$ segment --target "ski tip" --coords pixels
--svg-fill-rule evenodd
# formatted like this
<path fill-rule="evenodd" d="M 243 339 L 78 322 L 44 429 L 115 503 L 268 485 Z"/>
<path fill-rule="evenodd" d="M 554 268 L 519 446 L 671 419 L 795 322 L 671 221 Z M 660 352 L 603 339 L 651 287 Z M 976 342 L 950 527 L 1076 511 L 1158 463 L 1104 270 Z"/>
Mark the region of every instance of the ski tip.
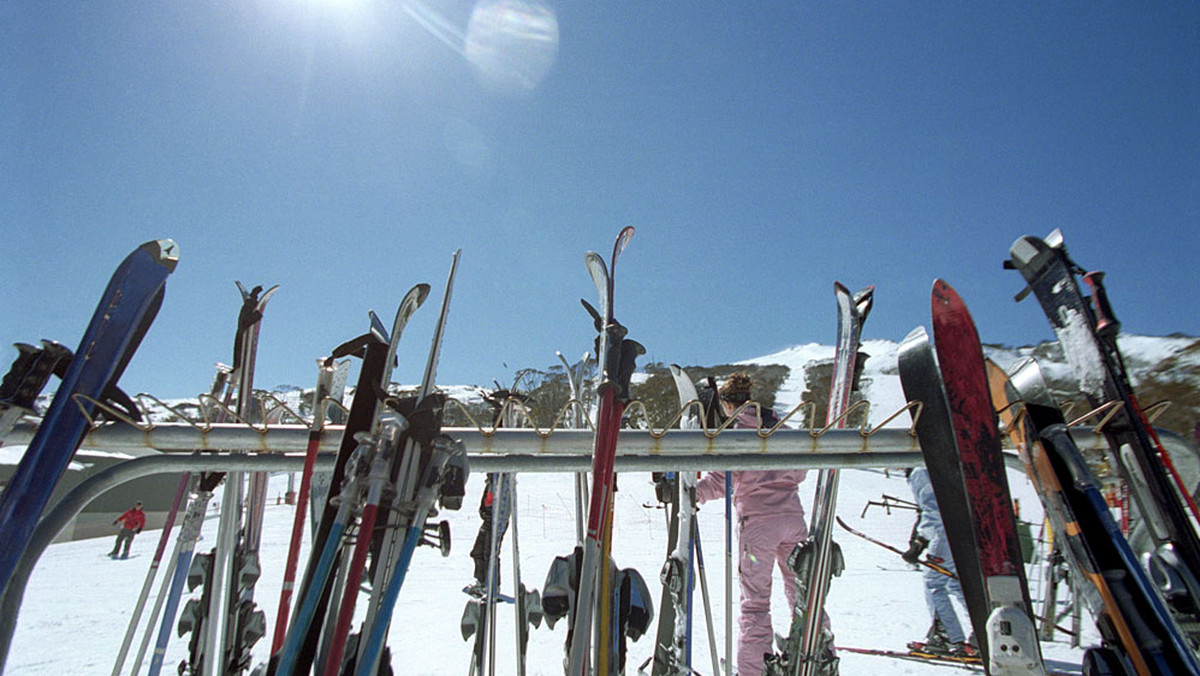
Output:
<path fill-rule="evenodd" d="M 138 248 L 147 252 L 157 264 L 166 268 L 169 273 L 174 271 L 179 259 L 179 248 L 175 241 L 171 239 L 160 239 L 147 242 Z"/>
<path fill-rule="evenodd" d="M 931 295 L 932 305 L 934 315 L 939 314 L 939 308 L 943 309 L 947 309 L 953 306 L 962 304 L 961 298 L 951 285 L 942 279 L 939 278 L 934 281 Z"/>
<path fill-rule="evenodd" d="M 406 294 L 401 304 L 402 307 L 411 301 L 416 307 L 420 307 L 430 295 L 431 289 L 431 285 L 427 283 L 418 283 L 411 288 Z"/>
<path fill-rule="evenodd" d="M 370 325 L 369 333 L 378 341 L 385 344 L 390 342 L 389 332 L 387 328 L 374 310 L 369 310 L 368 313 Z"/>
<path fill-rule="evenodd" d="M 260 310 L 264 308 L 270 298 L 277 292 L 281 285 L 277 284 L 271 287 L 264 292 L 262 294 L 259 299 L 258 306 Z"/>
<path fill-rule="evenodd" d="M 901 341 L 901 348 L 906 345 L 914 344 L 920 342 L 928 342 L 928 332 L 924 326 L 917 326 Z"/>
<path fill-rule="evenodd" d="M 628 244 L 635 233 L 635 228 L 631 224 L 623 228 L 618 235 L 616 241 L 614 248 L 614 252 L 619 254 Z"/>
<path fill-rule="evenodd" d="M 1047 261 L 1058 251 L 1065 251 L 1061 230 L 1055 230 L 1044 240 L 1035 236 L 1028 235 L 1020 237 L 1014 241 L 1009 250 L 1010 258 L 1006 263 L 1007 267 L 1021 271 L 1028 281 L 1032 281 L 1045 266 Z"/>
<path fill-rule="evenodd" d="M 869 314 L 873 304 L 874 285 L 868 285 L 854 294 L 853 298 L 854 308 L 858 316 L 860 325 L 864 322 Z"/>
<path fill-rule="evenodd" d="M 594 270 L 602 271 L 607 278 L 607 265 L 605 262 L 603 257 L 597 252 L 589 250 L 585 252 L 584 257 L 585 264 L 590 271 Z"/>

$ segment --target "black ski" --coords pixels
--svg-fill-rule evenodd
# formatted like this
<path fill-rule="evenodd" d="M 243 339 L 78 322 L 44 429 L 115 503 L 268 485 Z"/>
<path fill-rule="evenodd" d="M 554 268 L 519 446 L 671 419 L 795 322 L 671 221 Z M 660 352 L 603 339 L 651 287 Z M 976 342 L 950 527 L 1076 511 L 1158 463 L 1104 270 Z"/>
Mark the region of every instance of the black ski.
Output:
<path fill-rule="evenodd" d="M 1089 404 L 1095 407 L 1114 402 L 1121 406 L 1103 428 L 1113 463 L 1133 495 L 1140 514 L 1156 547 L 1149 563 L 1166 585 L 1165 595 L 1173 610 L 1193 622 L 1200 616 L 1200 540 L 1191 518 L 1197 514 L 1186 489 L 1182 489 L 1168 456 L 1145 417 L 1134 394 L 1116 341 L 1120 325 L 1113 315 L 1100 273 L 1087 273 L 1068 256 L 1061 232 L 1056 229 L 1044 240 L 1031 236 L 1020 237 L 1011 247 L 1006 267 L 1018 269 L 1029 286 L 1017 296 L 1018 301 L 1030 292 L 1036 296 L 1060 341 L 1066 358 Z M 1090 298 L 1083 294 L 1076 277 L 1081 275 L 1092 291 Z"/>
<path fill-rule="evenodd" d="M 1044 506 L 1059 543 L 1059 549 L 1081 581 L 1081 596 L 1095 619 L 1110 656 L 1105 660 L 1123 665 L 1127 673 L 1150 674 L 1200 673 L 1196 658 L 1113 519 L 1097 483 L 1070 434 L 1035 361 L 1029 359 L 1014 366 L 1012 381 L 998 366 L 990 365 L 990 377 L 997 404 Z"/>

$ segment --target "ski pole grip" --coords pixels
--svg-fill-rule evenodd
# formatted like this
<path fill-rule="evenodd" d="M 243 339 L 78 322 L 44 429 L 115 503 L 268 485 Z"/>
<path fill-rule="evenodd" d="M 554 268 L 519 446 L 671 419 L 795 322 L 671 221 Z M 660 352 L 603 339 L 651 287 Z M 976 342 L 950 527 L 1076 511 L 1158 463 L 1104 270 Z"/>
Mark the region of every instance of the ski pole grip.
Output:
<path fill-rule="evenodd" d="M 1096 325 L 1096 333 L 1106 337 L 1115 336 L 1120 326 L 1120 322 L 1115 318 L 1103 283 L 1104 273 L 1100 271 L 1092 271 L 1083 275 L 1083 279 L 1089 288 L 1092 302 Z"/>

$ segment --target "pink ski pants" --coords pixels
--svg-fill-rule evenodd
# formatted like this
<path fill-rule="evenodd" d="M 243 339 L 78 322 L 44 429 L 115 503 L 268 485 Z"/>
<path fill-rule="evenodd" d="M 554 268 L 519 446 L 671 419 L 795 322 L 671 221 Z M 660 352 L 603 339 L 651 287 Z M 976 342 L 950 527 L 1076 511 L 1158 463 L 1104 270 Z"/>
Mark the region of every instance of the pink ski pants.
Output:
<path fill-rule="evenodd" d="M 737 667 L 739 676 L 758 676 L 762 673 L 764 653 L 773 652 L 773 630 L 770 613 L 770 604 L 772 584 L 772 569 L 777 566 L 782 575 L 789 615 L 796 596 L 796 586 L 794 575 L 787 565 L 787 559 L 796 544 L 807 538 L 807 528 L 803 514 L 783 513 L 754 515 L 739 518 L 739 541 L 740 553 L 739 568 L 741 593 Z"/>

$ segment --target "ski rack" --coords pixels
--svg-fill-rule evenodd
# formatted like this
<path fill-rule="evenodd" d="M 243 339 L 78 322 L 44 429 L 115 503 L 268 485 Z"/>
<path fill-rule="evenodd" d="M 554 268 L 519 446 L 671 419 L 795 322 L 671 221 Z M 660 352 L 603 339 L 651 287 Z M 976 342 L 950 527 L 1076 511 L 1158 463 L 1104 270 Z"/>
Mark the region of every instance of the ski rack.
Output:
<path fill-rule="evenodd" d="M 88 418 L 91 428 L 81 446 L 99 450 L 158 449 L 162 454 L 130 459 L 94 474 L 65 495 L 39 523 L 0 604 L 0 666 L 7 656 L 28 577 L 44 550 L 71 520 L 97 497 L 118 486 L 143 476 L 190 471 L 300 471 L 310 429 L 309 424 L 257 424 L 245 421 L 214 399 L 210 402 L 236 420 L 232 423 L 213 423 L 202 405 L 200 421 L 151 395 L 139 394 L 136 399 L 145 411 L 144 401 L 154 401 L 181 421 L 162 423 L 135 421 L 107 404 L 77 395 L 73 401 L 82 408 L 91 403 L 109 419 Z M 802 402 L 770 429 L 731 429 L 727 423 L 715 429 L 685 430 L 672 428 L 697 401 L 692 401 L 677 412 L 663 429 L 623 429 L 618 447 L 618 471 L 767 469 L 845 467 L 865 468 L 917 466 L 924 462 L 912 428 L 886 427 L 888 423 L 909 410 L 919 419 L 922 402 L 910 402 L 874 427 L 832 429 L 837 421 L 818 429 L 786 429 L 781 425 L 814 403 Z M 442 430 L 472 449 L 471 468 L 481 472 L 587 472 L 593 447 L 593 429 L 556 428 L 573 406 L 587 408 L 575 399 L 565 404 L 549 429 L 484 427 L 478 424 L 462 403 L 450 398 L 475 426 Z M 317 471 L 330 471 L 344 426 L 327 424 L 316 466 Z M 1108 447 L 1101 430 L 1111 416 L 1106 415 L 1090 430 L 1075 428 L 1080 448 L 1100 450 Z M 38 425 L 22 420 L 4 441 L 9 445 L 29 444 Z M 1165 447 L 1193 453 L 1192 444 L 1171 431 L 1158 431 Z M 1024 466 L 1014 453 L 1005 453 L 1007 467 L 1022 470 Z M 1073 420 L 1075 426 L 1102 413 L 1103 408 Z M 844 415 L 869 406 L 865 400 L 848 409 Z M 762 420 L 759 404 L 747 401 L 738 411 L 754 406 Z M 519 400 L 511 399 L 504 405 L 525 408 Z M 296 419 L 304 419 L 272 396 Z M 224 449 L 196 454 L 195 449 Z"/>
<path fill-rule="evenodd" d="M 772 426 L 733 430 L 731 421 L 748 408 L 762 421 L 761 404 L 746 401 L 721 427 L 684 430 L 675 427 L 693 407 L 703 405 L 694 399 L 675 413 L 661 429 L 648 424 L 623 430 L 618 452 L 621 470 L 718 470 L 847 467 L 869 468 L 914 466 L 923 463 L 912 424 L 905 427 L 887 426 L 910 410 L 915 422 L 923 408 L 922 402 L 910 402 L 875 426 L 868 425 L 869 401 L 858 401 L 837 419 L 822 427 L 784 428 L 786 423 L 806 411 L 812 420 L 817 404 L 802 401 Z M 98 450 L 154 449 L 164 453 L 190 453 L 199 448 L 245 453 L 303 453 L 311 427 L 302 415 L 272 393 L 259 393 L 259 407 L 268 419 L 278 413 L 295 422 L 254 422 L 243 419 L 214 397 L 201 395 L 192 403 L 172 405 L 144 392 L 135 399 L 146 414 L 141 422 L 105 403 L 76 394 L 75 403 L 82 409 L 95 408 L 105 419 L 89 413 L 90 430 L 81 446 Z M 484 471 L 584 471 L 592 449 L 593 425 L 586 415 L 583 429 L 562 426 L 573 412 L 586 411 L 585 403 L 571 398 L 557 413 L 548 428 L 539 427 L 527 406 L 517 398 L 506 399 L 500 411 L 520 413 L 531 426 L 515 428 L 480 423 L 462 402 L 449 397 L 446 405 L 456 407 L 471 424 L 465 427 L 446 427 L 446 433 L 463 440 L 472 455 L 472 466 Z M 1102 431 L 1120 404 L 1110 404 L 1075 418 L 1070 424 L 1078 431 L 1086 421 L 1098 419 L 1088 433 L 1078 434 L 1083 448 L 1106 449 Z M 9 445 L 29 443 L 38 423 L 27 420 L 19 422 L 4 442 Z M 335 452 L 340 442 L 342 425 L 327 425 L 320 451 Z M 147 401 L 169 414 L 171 422 L 152 422 Z M 857 428 L 836 428 L 837 423 L 859 411 L 863 420 Z M 650 417 L 644 402 L 633 400 L 627 409 L 627 416 L 640 409 L 643 419 Z M 1165 432 L 1169 446 L 1191 447 L 1180 436 Z M 342 403 L 328 398 L 321 405 L 333 404 L 346 412 Z M 1010 453 L 1009 466 L 1020 469 L 1019 460 Z M 1159 412 L 1168 404 L 1161 402 L 1150 407 Z M 213 422 L 222 415 L 231 422 Z"/>

